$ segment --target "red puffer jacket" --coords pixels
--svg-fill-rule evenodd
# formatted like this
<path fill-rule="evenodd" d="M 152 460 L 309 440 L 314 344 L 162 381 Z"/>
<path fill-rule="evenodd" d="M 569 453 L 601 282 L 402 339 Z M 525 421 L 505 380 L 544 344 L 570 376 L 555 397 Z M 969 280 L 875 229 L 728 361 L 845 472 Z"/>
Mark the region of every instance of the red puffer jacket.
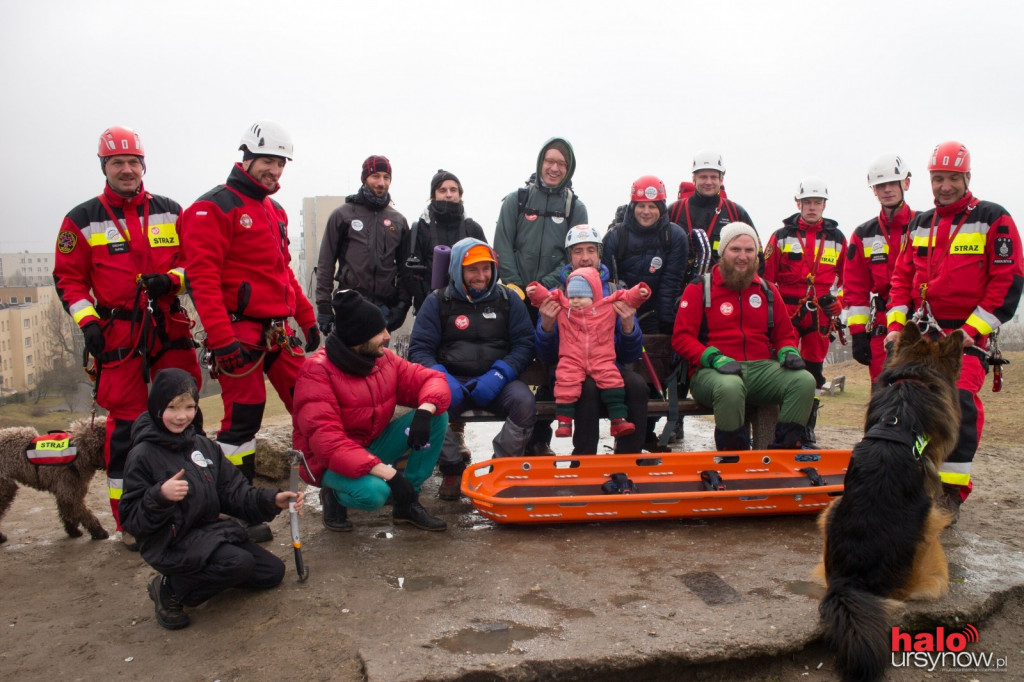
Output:
<path fill-rule="evenodd" d="M 358 478 L 365 475 L 381 460 L 366 449 L 385 430 L 392 418 L 397 404 L 414 408 L 423 403 L 434 403 L 439 414 L 450 406 L 450 393 L 446 379 L 442 373 L 409 362 L 386 350 L 367 377 L 343 372 L 328 359 L 325 347 L 306 358 L 297 378 L 294 395 L 293 424 L 293 447 L 304 453 L 315 480 L 310 480 L 304 470 L 301 474 L 308 484 L 318 485 L 323 474 L 328 469 L 348 478 Z"/>

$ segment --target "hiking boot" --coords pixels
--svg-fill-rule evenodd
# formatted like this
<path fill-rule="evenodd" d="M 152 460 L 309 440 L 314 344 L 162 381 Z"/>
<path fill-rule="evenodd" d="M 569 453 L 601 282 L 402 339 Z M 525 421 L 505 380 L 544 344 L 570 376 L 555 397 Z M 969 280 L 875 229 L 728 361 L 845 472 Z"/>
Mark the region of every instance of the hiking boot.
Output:
<path fill-rule="evenodd" d="M 438 489 L 438 497 L 443 500 L 452 501 L 456 501 L 460 499 L 461 495 L 460 484 L 461 486 L 461 476 L 456 474 L 447 474 L 442 476 L 442 481 Z"/>
<path fill-rule="evenodd" d="M 775 440 L 767 446 L 767 449 L 801 449 L 804 444 L 803 439 L 805 431 L 805 426 L 798 423 L 791 422 L 781 423 L 776 423 L 775 434 Z"/>
<path fill-rule="evenodd" d="M 555 437 L 562 438 L 572 437 L 572 421 L 568 419 L 558 418 L 558 425 L 555 431 Z"/>
<path fill-rule="evenodd" d="M 549 444 L 542 442 L 528 443 L 524 450 L 524 455 L 529 456 L 554 456 L 556 453 L 550 448 Z"/>
<path fill-rule="evenodd" d="M 163 627 L 170 630 L 175 630 L 187 627 L 190 623 L 188 616 L 184 611 L 183 606 L 179 600 L 171 591 L 165 577 L 157 574 L 150 583 L 148 587 L 148 593 L 155 605 L 155 616 L 158 623 Z"/>
<path fill-rule="evenodd" d="M 472 462 L 472 452 L 465 443 L 465 438 L 464 434 L 465 428 L 465 421 L 459 423 L 451 424 L 450 428 L 457 446 L 457 453 L 461 456 L 464 463 L 469 464 Z"/>
<path fill-rule="evenodd" d="M 349 532 L 353 530 L 353 524 L 347 517 L 347 508 L 339 503 L 333 491 L 328 490 L 321 488 L 319 494 L 322 507 L 322 523 L 327 530 L 337 532 Z"/>
<path fill-rule="evenodd" d="M 963 500 L 959 486 L 943 484 L 941 498 L 937 503 L 940 509 L 950 514 L 951 516 L 950 526 L 955 525 L 958 521 L 961 507 Z"/>
<path fill-rule="evenodd" d="M 444 520 L 430 516 L 423 506 L 417 502 L 413 502 L 404 507 L 395 507 L 393 511 L 393 521 L 396 525 L 402 523 L 408 523 L 420 529 L 430 531 L 446 531 L 447 525 Z"/>
<path fill-rule="evenodd" d="M 716 427 L 714 433 L 715 444 L 717 451 L 725 451 L 750 450 L 750 438 L 745 426 L 735 431 L 724 431 Z"/>
<path fill-rule="evenodd" d="M 273 538 L 273 533 L 269 526 L 265 523 L 259 523 L 246 526 L 246 531 L 251 541 L 255 543 L 263 543 L 270 542 Z"/>
<path fill-rule="evenodd" d="M 644 450 L 650 453 L 662 453 L 671 452 L 671 447 L 660 445 L 659 438 L 657 434 L 653 431 L 650 431 L 646 434 L 643 449 Z"/>
<path fill-rule="evenodd" d="M 815 432 L 817 417 L 821 402 L 819 397 L 815 397 L 814 400 L 811 413 L 804 431 L 801 445 L 802 449 L 818 449 Z"/>
<path fill-rule="evenodd" d="M 680 417 L 672 431 L 668 443 L 670 445 L 677 445 L 682 443 L 684 439 L 684 432 L 683 419 Z"/>
<path fill-rule="evenodd" d="M 126 549 L 133 552 L 139 552 L 139 544 L 135 537 L 126 531 L 122 531 L 121 538 Z"/>
<path fill-rule="evenodd" d="M 617 437 L 630 435 L 634 433 L 636 429 L 635 425 L 624 418 L 616 418 L 611 420 L 610 435 L 613 437 Z"/>

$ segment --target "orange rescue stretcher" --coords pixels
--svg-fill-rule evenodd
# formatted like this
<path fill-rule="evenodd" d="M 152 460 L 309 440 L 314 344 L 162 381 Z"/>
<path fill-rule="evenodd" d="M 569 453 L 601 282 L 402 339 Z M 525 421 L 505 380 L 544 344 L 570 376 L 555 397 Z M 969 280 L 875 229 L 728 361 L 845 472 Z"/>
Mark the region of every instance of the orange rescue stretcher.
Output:
<path fill-rule="evenodd" d="M 496 458 L 470 465 L 463 474 L 461 489 L 480 514 L 498 523 L 529 524 L 723 516 L 805 514 L 820 512 L 842 491 L 851 450 L 757 450 L 729 452 L 680 452 L 649 454 Z"/>

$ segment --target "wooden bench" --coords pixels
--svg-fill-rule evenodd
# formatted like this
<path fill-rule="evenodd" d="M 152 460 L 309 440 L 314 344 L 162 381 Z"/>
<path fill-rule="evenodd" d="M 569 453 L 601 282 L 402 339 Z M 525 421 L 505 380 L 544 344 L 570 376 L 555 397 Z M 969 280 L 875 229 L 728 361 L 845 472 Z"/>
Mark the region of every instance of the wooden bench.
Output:
<path fill-rule="evenodd" d="M 822 387 L 822 391 L 833 397 L 837 389 L 841 393 L 845 392 L 845 375 L 835 377 L 831 380 L 826 382 Z"/>
<path fill-rule="evenodd" d="M 776 423 L 778 418 L 778 406 L 759 406 L 748 404 L 746 412 L 747 419 L 751 423 L 754 449 L 763 449 L 774 440 Z M 647 335 L 644 340 L 648 356 L 657 376 L 666 377 L 671 374 L 673 353 L 669 335 Z M 536 359 L 518 378 L 530 386 L 536 387 L 549 381 L 551 367 Z M 683 397 L 677 401 L 679 418 L 690 416 L 713 415 L 713 409 L 690 398 Z M 491 422 L 503 420 L 492 413 L 482 410 L 468 410 L 450 420 L 455 423 Z M 669 417 L 671 405 L 668 400 L 651 398 L 648 403 L 648 415 L 654 418 Z M 536 408 L 538 417 L 551 419 L 555 418 L 555 403 L 551 401 L 537 401 Z M 392 345 L 395 353 L 404 357 L 408 346 L 408 337 L 404 335 L 394 337 Z M 639 373 L 649 384 L 653 384 L 644 361 L 638 361 L 630 368 Z"/>

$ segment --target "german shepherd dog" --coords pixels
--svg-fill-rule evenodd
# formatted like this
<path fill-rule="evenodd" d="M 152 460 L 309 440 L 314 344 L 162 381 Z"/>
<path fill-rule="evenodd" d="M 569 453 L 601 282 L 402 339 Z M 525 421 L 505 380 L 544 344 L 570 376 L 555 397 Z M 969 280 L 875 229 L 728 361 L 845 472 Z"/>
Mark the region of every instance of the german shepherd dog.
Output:
<path fill-rule="evenodd" d="M 935 600 L 949 590 L 948 564 L 938 537 L 953 519 L 940 505 L 941 491 L 938 468 L 957 443 L 961 415 L 955 383 L 961 369 L 964 336 L 957 332 L 933 342 L 923 336 L 915 324 L 907 325 L 877 381 L 868 406 L 863 440 L 854 447 L 842 494 L 818 518 L 824 541 L 823 559 L 814 573 L 828 585 L 819 607 L 826 642 L 833 651 L 844 681 L 880 679 L 891 649 L 888 616 L 904 600 Z"/>

